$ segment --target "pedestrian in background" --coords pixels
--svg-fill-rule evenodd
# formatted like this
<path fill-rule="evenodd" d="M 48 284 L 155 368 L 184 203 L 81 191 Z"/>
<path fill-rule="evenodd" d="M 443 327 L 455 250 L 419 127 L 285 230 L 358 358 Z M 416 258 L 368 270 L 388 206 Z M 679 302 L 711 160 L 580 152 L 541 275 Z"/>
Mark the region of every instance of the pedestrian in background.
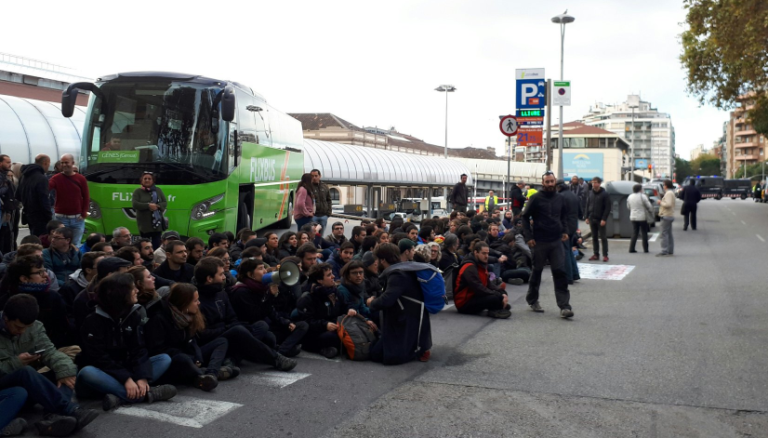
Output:
<path fill-rule="evenodd" d="M 681 213 L 684 215 L 684 231 L 687 231 L 690 222 L 691 230 L 697 230 L 697 204 L 701 201 L 702 197 L 701 193 L 695 185 L 696 179 L 691 179 L 688 186 L 684 187 L 682 193 L 683 204 Z"/>
<path fill-rule="evenodd" d="M 50 157 L 44 154 L 40 154 L 35 157 L 34 163 L 22 167 L 22 177 L 19 186 L 18 197 L 23 206 L 23 222 L 29 225 L 30 234 L 34 235 L 38 237 L 47 233 L 46 226 L 48 222 L 52 219 L 52 212 L 49 195 L 49 183 L 46 173 L 50 165 Z"/>
<path fill-rule="evenodd" d="M 592 235 L 593 245 L 593 256 L 588 260 L 593 261 L 599 260 L 600 250 L 600 245 L 602 242 L 603 250 L 603 261 L 608 263 L 608 244 L 606 223 L 611 211 L 611 205 L 610 196 L 605 189 L 601 187 L 602 179 L 596 176 L 592 180 L 592 189 L 589 194 L 587 202 L 586 218 L 586 222 L 590 227 Z"/>
<path fill-rule="evenodd" d="M 297 188 L 296 197 L 296 201 L 294 209 L 294 217 L 298 229 L 313 220 L 315 209 L 312 181 L 313 179 L 311 173 L 305 173 L 302 176 Z"/>
<path fill-rule="evenodd" d="M 72 243 L 79 246 L 84 232 L 85 219 L 88 215 L 90 201 L 89 190 L 86 179 L 80 174 L 75 172 L 74 158 L 72 154 L 63 154 L 60 160 L 62 171 L 51 178 L 49 182 L 49 190 L 56 190 L 56 200 L 54 208 L 56 219 L 60 221 L 67 227 L 73 229 L 73 236 Z"/>
<path fill-rule="evenodd" d="M 449 196 L 449 200 L 452 204 L 454 211 L 465 212 L 467 211 L 468 199 L 468 190 L 466 185 L 467 177 L 466 173 L 460 176 L 460 182 L 456 183 L 450 195 Z"/>
<path fill-rule="evenodd" d="M 525 182 L 521 180 L 517 182 L 517 183 L 510 191 L 510 196 L 513 216 L 515 217 L 519 216 L 526 202 L 526 198 L 523 193 L 523 189 L 525 186 Z"/>
<path fill-rule="evenodd" d="M 321 172 L 317 169 L 313 169 L 310 173 L 312 177 L 312 186 L 315 205 L 315 211 L 313 221 L 321 225 L 321 231 L 326 229 L 328 217 L 332 215 L 332 202 L 329 187 L 321 181 Z"/>
<path fill-rule="evenodd" d="M 661 227 L 662 227 L 661 238 L 661 244 L 662 252 L 656 255 L 658 257 L 663 257 L 672 256 L 674 253 L 674 242 L 672 232 L 672 223 L 674 220 L 675 196 L 674 197 L 673 183 L 669 180 L 665 180 L 664 183 L 665 189 L 665 193 L 662 199 L 656 202 L 660 205 L 659 217 L 660 216 L 662 220 Z"/>
<path fill-rule="evenodd" d="M 161 189 L 155 185 L 155 178 L 153 172 L 145 171 L 140 180 L 141 186 L 133 192 L 132 201 L 132 205 L 136 213 L 136 221 L 141 237 L 151 239 L 153 248 L 158 249 L 161 243 L 161 234 L 167 227 L 165 223 L 164 213 L 167 207 L 166 197 Z"/>
<path fill-rule="evenodd" d="M 642 233 L 642 244 L 644 253 L 648 253 L 648 218 L 654 218 L 654 213 L 650 201 L 642 191 L 642 184 L 637 184 L 633 186 L 633 194 L 629 195 L 627 202 L 627 206 L 630 211 L 630 220 L 633 226 L 633 230 L 630 242 L 629 253 L 636 253 L 636 243 L 639 233 Z"/>
<path fill-rule="evenodd" d="M 578 219 L 580 211 L 580 202 L 578 197 L 574 192 L 569 189 L 572 187 L 563 180 L 557 180 L 558 193 L 564 198 L 567 208 L 567 231 L 569 239 L 563 241 L 565 263 L 564 261 L 564 266 L 569 285 L 573 284 L 580 279 L 580 276 L 577 263 L 571 247 L 571 237 L 575 235 L 578 228 Z"/>

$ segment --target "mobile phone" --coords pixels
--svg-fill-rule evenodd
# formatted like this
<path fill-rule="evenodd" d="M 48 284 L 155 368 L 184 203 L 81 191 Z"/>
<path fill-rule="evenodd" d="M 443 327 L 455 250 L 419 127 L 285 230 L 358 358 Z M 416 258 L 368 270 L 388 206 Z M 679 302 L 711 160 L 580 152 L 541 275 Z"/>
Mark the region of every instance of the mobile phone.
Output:
<path fill-rule="evenodd" d="M 29 354 L 34 355 L 39 355 L 46 351 L 44 350 L 46 349 L 42 349 L 38 350 L 31 350 L 29 353 Z"/>

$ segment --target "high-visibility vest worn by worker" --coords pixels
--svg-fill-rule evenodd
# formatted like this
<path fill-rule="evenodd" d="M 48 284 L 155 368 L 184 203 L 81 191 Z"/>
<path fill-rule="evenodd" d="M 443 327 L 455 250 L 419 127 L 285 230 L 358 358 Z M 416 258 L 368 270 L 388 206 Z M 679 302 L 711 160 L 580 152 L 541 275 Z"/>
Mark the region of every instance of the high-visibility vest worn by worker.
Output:
<path fill-rule="evenodd" d="M 489 210 L 489 202 L 491 197 L 489 196 L 485 198 L 485 211 L 490 211 L 494 209 L 495 209 L 498 204 L 498 198 L 497 196 L 493 196 L 493 200 L 490 206 L 491 210 Z"/>
<path fill-rule="evenodd" d="M 533 188 L 531 188 L 527 191 L 526 196 L 529 200 L 533 195 L 537 193 L 537 190 Z"/>

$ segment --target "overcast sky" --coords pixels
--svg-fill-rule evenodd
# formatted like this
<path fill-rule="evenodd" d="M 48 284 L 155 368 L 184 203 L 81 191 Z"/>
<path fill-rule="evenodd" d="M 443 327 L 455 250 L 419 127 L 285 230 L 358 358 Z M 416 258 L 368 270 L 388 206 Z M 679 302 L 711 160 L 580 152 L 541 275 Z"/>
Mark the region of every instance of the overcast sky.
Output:
<path fill-rule="evenodd" d="M 389 1 L 385 2 L 337 1 L 228 1 L 217 2 L 137 1 L 46 1 L 4 3 L 0 30 L 0 51 L 73 67 L 90 78 L 121 71 L 177 71 L 233 80 L 249 85 L 285 112 L 330 112 L 360 126 L 391 127 L 438 145 L 444 145 L 445 95 L 433 89 L 445 82 L 458 88 L 449 96 L 448 147 L 497 147 L 500 153 L 505 139 L 498 130 L 498 116 L 515 111 L 514 71 L 518 68 L 546 68 L 547 77 L 559 79 L 560 29 L 549 20 L 566 9 L 577 21 L 567 26 L 565 45 L 565 78 L 572 81 L 572 106 L 565 109 L 566 122 L 582 117 L 594 102 L 617 103 L 636 92 L 661 111 L 670 113 L 676 132 L 676 151 L 687 160 L 691 149 L 700 143 L 708 147 L 720 136 L 727 113 L 703 106 L 685 93 L 685 76 L 678 59 L 681 49 L 679 38 L 685 16 L 681 0 L 624 1 L 620 0 L 538 1 L 500 0 Z"/>

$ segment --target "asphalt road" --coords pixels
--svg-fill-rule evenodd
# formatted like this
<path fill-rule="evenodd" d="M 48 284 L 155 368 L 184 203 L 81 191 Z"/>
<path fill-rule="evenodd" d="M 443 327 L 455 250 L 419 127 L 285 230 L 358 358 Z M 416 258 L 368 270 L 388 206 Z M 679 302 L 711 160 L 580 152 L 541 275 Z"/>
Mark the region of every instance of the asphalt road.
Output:
<path fill-rule="evenodd" d="M 651 254 L 629 254 L 627 240 L 611 241 L 610 263 L 593 263 L 591 273 L 622 279 L 585 279 L 570 288 L 575 317 L 571 322 L 558 318 L 550 275 L 545 271 L 541 300 L 545 314 L 530 313 L 524 301 L 525 286 L 508 286 L 514 314 L 508 321 L 460 315 L 451 307 L 433 318 L 433 360 L 389 368 L 369 362 L 333 361 L 302 353 L 298 367 L 292 373 L 274 373 L 262 365 L 247 365 L 238 380 L 223 382 L 211 394 L 184 387 L 175 401 L 119 409 L 101 416 L 79 436 L 252 437 L 451 437 L 455 436 L 578 437 L 768 437 L 768 350 L 768 302 L 764 259 L 768 253 L 768 205 L 736 200 L 705 200 L 699 206 L 699 230 L 683 232 L 681 216 L 674 221 L 675 257 L 658 259 L 659 241 L 651 242 Z"/>

